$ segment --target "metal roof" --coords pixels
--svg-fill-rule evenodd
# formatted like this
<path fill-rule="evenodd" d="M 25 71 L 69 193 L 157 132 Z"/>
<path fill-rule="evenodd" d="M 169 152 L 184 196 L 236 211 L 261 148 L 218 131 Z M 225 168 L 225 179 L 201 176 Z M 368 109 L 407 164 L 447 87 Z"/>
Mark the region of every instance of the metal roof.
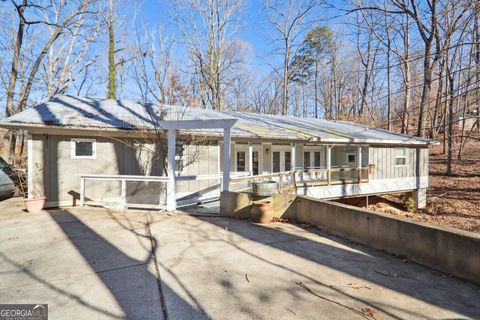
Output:
<path fill-rule="evenodd" d="M 123 100 L 106 100 L 63 95 L 55 98 L 0 121 L 0 126 L 12 128 L 45 127 L 61 127 L 68 128 L 134 130 L 153 129 L 165 120 L 188 120 L 237 119 L 236 123 L 232 129 L 232 137 L 243 138 L 252 138 L 270 140 L 287 140 L 338 143 L 369 143 L 392 144 L 430 144 L 429 140 L 356 124 L 339 121 L 331 121 L 320 119 L 292 117 L 244 112 L 217 111 L 198 108 L 162 105 L 161 107 Z M 218 135 L 222 134 L 221 129 L 207 129 L 209 133 Z"/>

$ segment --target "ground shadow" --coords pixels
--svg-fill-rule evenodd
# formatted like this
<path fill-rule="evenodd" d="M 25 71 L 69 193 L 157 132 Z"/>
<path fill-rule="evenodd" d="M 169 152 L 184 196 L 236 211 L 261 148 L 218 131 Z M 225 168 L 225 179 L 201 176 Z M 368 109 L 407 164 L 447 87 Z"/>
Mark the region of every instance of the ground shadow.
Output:
<path fill-rule="evenodd" d="M 217 226 L 222 229 L 226 229 L 243 237 L 286 252 L 342 272 L 365 280 L 425 302 L 473 318 L 478 317 L 478 309 L 476 305 L 476 300 L 480 295 L 480 288 L 473 284 L 453 278 L 443 278 L 440 273 L 409 262 L 408 263 L 377 250 L 368 248 L 329 234 L 312 227 L 302 227 L 305 231 L 312 232 L 336 242 L 355 248 L 355 252 L 318 242 L 274 228 L 237 220 L 202 217 L 195 217 L 201 220 Z M 267 263 L 274 265 L 276 264 L 241 248 L 233 242 L 229 241 L 232 246 Z M 414 317 L 424 317 L 413 310 L 402 310 Z M 380 310 L 393 317 L 397 318 L 383 307 L 376 306 Z M 302 244 L 296 246 L 286 245 L 287 242 L 297 242 Z M 452 292 L 457 292 L 453 297 Z M 275 265 L 282 268 L 283 266 Z"/>
<path fill-rule="evenodd" d="M 149 252 L 146 260 L 139 260 L 132 258 L 112 244 L 108 240 L 85 224 L 73 214 L 67 211 L 49 211 L 50 215 L 91 268 L 116 300 L 125 315 L 125 319 L 158 319 L 163 317 L 168 319 L 168 309 L 161 297 L 167 297 L 174 307 L 182 310 L 182 313 L 196 319 L 209 319 L 208 315 L 202 310 L 193 307 L 165 284 L 161 282 L 160 275 L 152 274 L 148 268 L 149 264 L 157 261 L 154 254 L 158 241 L 146 230 L 138 233 L 133 227 L 122 225 L 127 232 L 133 232 L 139 241 L 151 243 L 143 248 Z M 149 228 L 148 221 L 145 227 Z M 163 307 L 166 313 L 162 313 Z"/>

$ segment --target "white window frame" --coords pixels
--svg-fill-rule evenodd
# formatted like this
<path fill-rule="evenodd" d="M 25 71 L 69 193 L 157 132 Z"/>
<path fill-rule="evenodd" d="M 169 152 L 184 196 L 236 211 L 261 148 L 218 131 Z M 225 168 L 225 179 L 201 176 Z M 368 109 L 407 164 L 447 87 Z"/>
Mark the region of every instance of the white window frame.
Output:
<path fill-rule="evenodd" d="M 305 146 L 304 147 L 304 152 L 310 152 L 310 167 L 318 169 L 326 166 L 324 159 L 325 159 L 325 150 L 324 145 L 320 145 L 316 146 L 307 145 Z M 319 166 L 315 166 L 315 155 L 316 151 L 320 153 L 320 161 Z"/>
<path fill-rule="evenodd" d="M 245 158 L 246 162 L 245 167 L 245 171 L 243 172 L 248 172 L 252 171 L 253 173 L 253 168 L 249 168 L 249 148 L 248 144 L 235 144 L 235 151 L 233 155 L 234 161 L 233 171 L 238 172 L 237 165 L 237 152 L 242 151 L 240 152 L 245 152 Z M 263 145 L 261 144 L 253 144 L 252 148 L 252 152 L 257 151 L 259 155 L 259 174 L 265 174 L 263 162 Z M 271 145 L 267 145 L 268 148 L 271 149 Z M 253 161 L 252 159 L 252 163 L 253 165 Z M 269 154 L 271 151 L 270 149 Z"/>
<path fill-rule="evenodd" d="M 272 144 L 270 153 L 271 153 L 270 159 L 270 163 L 271 173 L 273 173 L 273 152 L 280 152 L 280 171 L 282 168 L 282 162 L 284 168 L 285 156 L 285 152 L 291 152 L 291 146 L 283 145 L 273 145 Z M 291 164 L 291 165 L 293 169 L 293 164 Z M 283 163 L 282 161 L 283 158 Z"/>
<path fill-rule="evenodd" d="M 407 165 L 407 159 L 408 161 L 407 154 L 407 148 L 405 147 L 395 147 L 394 153 L 395 151 L 394 157 L 394 161 L 395 167 L 406 167 Z M 405 155 L 397 156 L 397 149 L 404 149 L 405 151 Z M 397 158 L 400 159 L 400 158 L 405 159 L 405 163 L 403 164 L 397 164 Z"/>
<path fill-rule="evenodd" d="M 246 170 L 240 172 L 242 172 L 249 172 L 248 168 L 249 158 L 248 150 L 238 149 L 236 147 L 235 152 L 235 171 L 238 172 L 239 172 L 241 171 L 238 171 L 238 153 L 241 152 L 245 154 L 245 161 L 244 168 Z"/>
<path fill-rule="evenodd" d="M 96 159 L 96 139 L 76 138 L 72 138 L 71 141 L 71 158 L 74 159 Z M 76 153 L 76 145 L 75 147 L 76 142 L 91 142 L 92 144 L 92 155 L 90 156 L 77 156 Z"/>
<path fill-rule="evenodd" d="M 309 168 L 313 167 L 312 164 L 312 162 L 315 160 L 312 160 L 312 154 L 314 158 L 314 152 L 309 150 L 305 150 L 304 148 L 303 157 L 303 168 L 306 169 L 308 169 L 306 168 L 305 167 L 305 154 L 308 153 L 309 155 L 309 161 L 310 159 L 308 166 L 308 168 Z"/>
<path fill-rule="evenodd" d="M 346 153 L 346 163 L 349 164 L 356 164 L 357 162 L 357 155 L 356 153 L 348 152 L 350 153 Z M 353 155 L 354 157 L 354 161 L 352 162 L 349 161 L 349 156 L 350 156 Z"/>

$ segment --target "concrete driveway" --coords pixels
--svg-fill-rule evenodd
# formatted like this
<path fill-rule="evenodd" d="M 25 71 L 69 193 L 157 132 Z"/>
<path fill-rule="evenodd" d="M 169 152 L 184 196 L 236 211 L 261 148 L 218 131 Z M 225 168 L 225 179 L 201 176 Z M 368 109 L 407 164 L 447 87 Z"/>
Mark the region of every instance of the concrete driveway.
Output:
<path fill-rule="evenodd" d="M 166 315 L 170 319 L 332 319 L 479 318 L 480 287 L 445 276 L 434 271 L 363 246 L 354 244 L 306 226 L 277 223 L 258 225 L 242 221 L 207 216 L 169 215 L 160 213 L 133 211 L 125 213 L 96 208 L 53 210 L 35 215 L 24 213 L 18 200 L 12 199 L 0 203 L 0 303 L 49 303 L 50 319 L 163 319 Z"/>

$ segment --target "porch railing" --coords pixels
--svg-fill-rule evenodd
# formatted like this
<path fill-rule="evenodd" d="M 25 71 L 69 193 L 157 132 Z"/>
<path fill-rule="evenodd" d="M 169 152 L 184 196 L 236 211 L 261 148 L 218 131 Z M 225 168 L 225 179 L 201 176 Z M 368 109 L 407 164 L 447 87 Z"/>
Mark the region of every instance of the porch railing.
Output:
<path fill-rule="evenodd" d="M 82 174 L 80 177 L 80 205 L 101 205 L 112 204 L 116 207 L 121 208 L 133 207 L 138 208 L 165 209 L 168 177 L 164 176 L 119 175 Z M 218 199 L 222 189 L 223 177 L 223 172 L 218 174 L 208 175 L 194 175 L 176 176 L 175 181 L 177 185 L 176 202 L 178 207 L 185 206 L 202 202 Z M 120 182 L 119 192 L 120 194 L 118 197 L 118 190 L 116 196 L 112 197 L 111 201 L 86 199 L 86 181 Z M 157 204 L 147 204 L 146 201 L 140 202 L 128 202 L 127 183 L 129 182 L 145 183 L 139 193 L 143 195 L 143 198 L 151 201 L 153 197 L 159 200 Z M 190 190 L 190 192 L 179 192 L 179 187 L 183 183 L 195 181 L 210 181 L 216 181 L 212 186 L 207 187 L 206 189 L 194 190 Z M 231 176 L 236 177 L 242 177 L 249 173 L 242 172 L 231 172 Z M 149 188 L 148 183 L 158 185 L 158 188 Z"/>
<path fill-rule="evenodd" d="M 120 182 L 120 197 L 116 203 L 116 207 L 126 208 L 130 205 L 134 206 L 138 205 L 145 208 L 164 208 L 161 197 L 165 195 L 161 192 L 166 189 L 166 184 L 168 181 L 168 177 L 164 176 L 151 176 L 129 175 L 97 175 L 89 174 L 80 176 L 80 205 L 83 206 L 86 204 L 93 205 L 104 205 L 108 203 L 108 201 L 98 200 L 86 200 L 85 193 L 86 181 Z M 160 191 L 158 194 L 158 205 L 127 203 L 127 182 L 160 183 Z"/>
<path fill-rule="evenodd" d="M 333 167 L 329 168 L 322 168 L 296 169 L 288 171 L 261 175 L 230 178 L 231 183 L 249 182 L 256 181 L 273 180 L 279 183 L 278 187 L 280 193 L 295 191 L 299 187 L 325 186 L 354 183 L 365 183 L 369 182 L 368 173 L 369 167 Z"/>

